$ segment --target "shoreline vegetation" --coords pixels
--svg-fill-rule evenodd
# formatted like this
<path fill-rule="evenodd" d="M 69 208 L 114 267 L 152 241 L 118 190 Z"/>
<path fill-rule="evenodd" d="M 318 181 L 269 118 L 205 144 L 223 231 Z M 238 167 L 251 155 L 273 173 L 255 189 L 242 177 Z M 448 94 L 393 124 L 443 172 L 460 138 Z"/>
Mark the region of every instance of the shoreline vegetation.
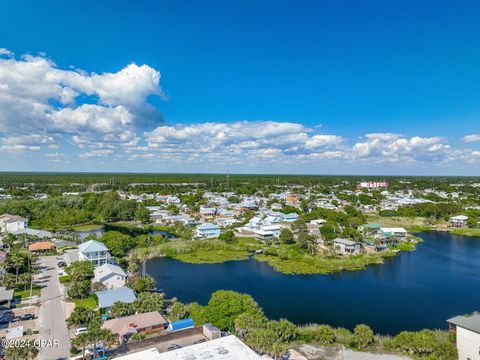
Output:
<path fill-rule="evenodd" d="M 237 244 L 228 244 L 217 239 L 195 240 L 186 241 L 181 239 L 173 239 L 167 242 L 147 248 L 137 248 L 132 250 L 129 257 L 131 261 L 141 262 L 162 257 L 167 257 L 187 263 L 198 264 L 220 263 L 228 261 L 245 260 L 251 257 L 258 261 L 266 262 L 278 272 L 286 274 L 327 274 L 345 270 L 348 271 L 363 270 L 369 265 L 383 263 L 385 258 L 394 257 L 401 251 L 411 251 L 415 249 L 416 243 L 401 244 L 395 247 L 379 253 L 363 254 L 351 256 L 341 256 L 335 255 L 325 256 L 313 255 L 300 251 L 292 246 L 284 245 L 272 245 L 262 244 L 253 237 L 238 238 Z"/>

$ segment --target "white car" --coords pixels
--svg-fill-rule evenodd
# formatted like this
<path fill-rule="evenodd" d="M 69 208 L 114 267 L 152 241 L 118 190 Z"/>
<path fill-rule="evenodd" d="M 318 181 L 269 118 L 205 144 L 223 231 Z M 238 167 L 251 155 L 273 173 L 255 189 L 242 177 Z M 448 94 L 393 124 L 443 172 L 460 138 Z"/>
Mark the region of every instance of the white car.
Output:
<path fill-rule="evenodd" d="M 77 329 L 76 330 L 75 335 L 77 336 L 83 333 L 87 332 L 87 328 L 85 327 L 81 327 Z"/>

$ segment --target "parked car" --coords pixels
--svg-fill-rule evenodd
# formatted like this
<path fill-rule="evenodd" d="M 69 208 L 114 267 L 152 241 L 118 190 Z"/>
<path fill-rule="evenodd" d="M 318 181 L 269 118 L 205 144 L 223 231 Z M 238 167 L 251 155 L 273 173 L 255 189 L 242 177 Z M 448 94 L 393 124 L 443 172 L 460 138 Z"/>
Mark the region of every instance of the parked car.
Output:
<path fill-rule="evenodd" d="M 59 261 L 57 264 L 59 268 L 63 268 L 67 266 L 66 262 L 64 261 Z"/>
<path fill-rule="evenodd" d="M 8 324 L 14 320 L 14 318 L 10 317 L 2 317 L 4 318 L 0 318 L 0 323 L 1 325 L 6 324 Z"/>
<path fill-rule="evenodd" d="M 35 315 L 34 314 L 26 313 L 28 314 L 24 314 L 19 317 L 19 320 L 22 321 L 31 320 L 35 319 Z"/>
<path fill-rule="evenodd" d="M 10 316 L 14 317 L 14 315 L 13 311 L 9 310 L 8 310 L 4 312 L 0 315 L 0 318 L 6 316 Z"/>
<path fill-rule="evenodd" d="M 179 349 L 181 348 L 181 346 L 177 344 L 172 344 L 166 349 L 169 351 Z"/>
<path fill-rule="evenodd" d="M 195 340 L 194 344 L 198 344 L 201 343 L 206 342 L 206 339 L 200 339 L 196 341 Z"/>
<path fill-rule="evenodd" d="M 76 328 L 75 335 L 77 336 L 83 333 L 87 332 L 88 329 L 85 327 L 81 327 L 77 329 Z"/>

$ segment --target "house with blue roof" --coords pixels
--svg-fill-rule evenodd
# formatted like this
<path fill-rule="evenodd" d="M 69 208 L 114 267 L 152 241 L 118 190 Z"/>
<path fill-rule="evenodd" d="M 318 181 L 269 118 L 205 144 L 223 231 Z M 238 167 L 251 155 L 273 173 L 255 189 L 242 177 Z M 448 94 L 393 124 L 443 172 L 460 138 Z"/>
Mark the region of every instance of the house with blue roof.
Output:
<path fill-rule="evenodd" d="M 196 237 L 201 238 L 214 238 L 219 236 L 221 232 L 219 225 L 210 223 L 206 223 L 199 225 L 196 229 Z"/>
<path fill-rule="evenodd" d="M 79 261 L 91 261 L 94 268 L 105 264 L 109 262 L 110 258 L 109 249 L 102 243 L 98 241 L 94 240 L 89 240 L 79 245 Z"/>
<path fill-rule="evenodd" d="M 99 307 L 106 310 L 108 312 L 111 306 L 116 302 L 133 303 L 137 298 L 133 290 L 129 288 L 124 286 L 125 287 L 120 287 L 115 289 L 96 292 L 95 294 L 98 299 Z"/>

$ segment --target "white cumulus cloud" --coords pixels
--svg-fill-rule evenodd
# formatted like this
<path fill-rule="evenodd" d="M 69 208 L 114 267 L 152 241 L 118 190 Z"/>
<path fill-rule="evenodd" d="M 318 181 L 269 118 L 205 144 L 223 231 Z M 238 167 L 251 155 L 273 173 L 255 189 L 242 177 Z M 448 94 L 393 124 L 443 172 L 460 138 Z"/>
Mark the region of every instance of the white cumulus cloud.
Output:
<path fill-rule="evenodd" d="M 160 72 L 146 65 L 131 64 L 115 73 L 91 74 L 80 70 L 66 70 L 58 68 L 54 62 L 43 56 L 25 55 L 16 59 L 8 49 L 0 49 L 0 136 L 7 137 L 2 146 L 24 145 L 23 151 L 36 151 L 40 148 L 53 145 L 54 142 L 69 136 L 72 143 L 84 146 L 120 145 L 136 143 L 136 133 L 148 118 L 158 118 L 158 114 L 148 103 L 148 96 L 153 95 L 164 96 L 160 87 Z M 49 141 L 43 141 L 34 136 L 43 136 Z M 37 145 L 29 145 L 33 140 Z"/>
<path fill-rule="evenodd" d="M 480 134 L 471 134 L 463 137 L 463 141 L 467 143 L 475 142 L 479 142 L 480 140 Z"/>

